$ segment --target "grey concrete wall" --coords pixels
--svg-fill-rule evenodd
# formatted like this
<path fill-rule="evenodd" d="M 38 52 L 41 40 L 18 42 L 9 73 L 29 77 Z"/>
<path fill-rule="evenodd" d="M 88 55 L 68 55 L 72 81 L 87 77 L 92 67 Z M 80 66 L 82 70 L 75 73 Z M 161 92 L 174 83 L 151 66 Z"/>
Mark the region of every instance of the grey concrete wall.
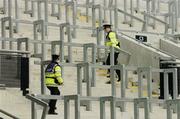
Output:
<path fill-rule="evenodd" d="M 162 39 L 160 41 L 160 49 L 165 51 L 173 55 L 174 55 L 180 59 L 180 44 L 177 44 L 171 41 Z"/>

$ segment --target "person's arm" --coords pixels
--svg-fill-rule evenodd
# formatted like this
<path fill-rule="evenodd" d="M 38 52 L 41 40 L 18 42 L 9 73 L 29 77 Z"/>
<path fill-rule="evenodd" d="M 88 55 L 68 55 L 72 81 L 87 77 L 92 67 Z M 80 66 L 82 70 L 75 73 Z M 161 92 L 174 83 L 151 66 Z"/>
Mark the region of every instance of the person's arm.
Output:
<path fill-rule="evenodd" d="M 63 80 L 61 76 L 61 67 L 57 65 L 56 67 L 55 65 L 55 76 L 57 80 L 60 85 L 63 84 Z"/>

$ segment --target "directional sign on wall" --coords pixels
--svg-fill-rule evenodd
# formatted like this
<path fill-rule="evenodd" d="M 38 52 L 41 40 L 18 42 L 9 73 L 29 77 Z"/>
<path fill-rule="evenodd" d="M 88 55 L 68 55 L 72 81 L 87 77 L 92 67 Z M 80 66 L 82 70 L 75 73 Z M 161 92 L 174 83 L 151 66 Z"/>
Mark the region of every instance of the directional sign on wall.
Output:
<path fill-rule="evenodd" d="M 138 41 L 143 42 L 147 42 L 147 36 L 140 35 L 136 35 L 135 37 Z"/>

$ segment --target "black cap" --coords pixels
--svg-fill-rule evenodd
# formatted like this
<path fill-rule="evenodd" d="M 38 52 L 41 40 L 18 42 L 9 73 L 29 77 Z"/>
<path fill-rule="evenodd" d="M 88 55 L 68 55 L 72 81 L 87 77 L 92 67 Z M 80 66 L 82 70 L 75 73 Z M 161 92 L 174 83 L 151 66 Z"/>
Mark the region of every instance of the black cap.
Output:
<path fill-rule="evenodd" d="M 53 54 L 52 57 L 52 61 L 57 61 L 55 60 L 59 59 L 59 55 Z"/>
<path fill-rule="evenodd" d="M 105 24 L 103 25 L 104 29 L 109 28 L 111 28 L 112 25 L 108 24 Z"/>

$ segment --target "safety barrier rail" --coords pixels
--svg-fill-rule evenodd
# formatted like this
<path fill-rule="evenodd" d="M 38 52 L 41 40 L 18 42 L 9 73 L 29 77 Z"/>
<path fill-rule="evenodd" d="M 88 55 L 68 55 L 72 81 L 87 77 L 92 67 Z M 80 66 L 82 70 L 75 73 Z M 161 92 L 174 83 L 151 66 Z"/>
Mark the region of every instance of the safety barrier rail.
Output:
<path fill-rule="evenodd" d="M 48 111 L 49 107 L 47 103 L 35 97 L 35 95 L 32 95 L 28 94 L 27 96 L 26 94 L 26 98 L 30 100 L 31 100 L 31 119 L 37 119 L 36 104 L 37 104 L 43 107 L 43 111 L 42 114 L 41 119 L 46 119 L 46 115 Z"/>
<path fill-rule="evenodd" d="M 100 119 L 105 119 L 106 115 L 105 111 L 106 105 L 105 107 L 105 102 L 110 102 L 110 115 L 111 119 L 116 119 L 116 108 L 120 107 L 116 104 L 127 103 L 133 103 L 134 105 L 134 119 L 139 119 L 140 117 L 139 108 L 143 108 L 144 110 L 144 119 L 150 119 L 151 116 L 150 116 L 152 112 L 150 110 L 150 106 L 149 108 L 150 103 L 161 105 L 167 105 L 167 109 L 166 107 L 165 109 L 167 113 L 167 119 L 172 119 L 172 113 L 171 109 L 176 109 L 176 105 L 178 107 L 177 110 L 179 110 L 179 107 L 180 103 L 179 99 L 171 100 L 160 100 L 156 99 L 140 98 L 130 99 L 132 98 L 119 98 L 114 96 L 98 97 L 94 97 L 75 95 L 54 96 L 52 96 L 54 95 L 36 95 L 31 97 L 34 99 L 39 100 L 48 100 L 52 99 L 63 100 L 64 102 L 64 119 L 70 119 L 71 112 L 70 111 L 70 106 L 71 106 L 69 102 L 72 101 L 76 102 L 75 103 L 74 105 L 75 111 L 75 119 L 80 119 L 80 115 L 81 111 L 80 110 L 80 106 L 84 106 L 82 104 L 82 102 L 87 101 L 95 102 L 99 102 L 100 110 Z M 36 113 L 32 113 L 32 119 L 36 119 L 37 115 L 34 114 Z M 36 112 L 36 108 L 33 107 L 31 111 Z M 177 115 L 179 115 L 180 113 L 179 111 L 177 111 Z M 46 116 L 46 113 L 43 113 L 44 116 Z M 121 110 L 122 112 L 126 110 Z M 35 102 L 34 103 L 37 101 L 31 100 Z M 178 118 L 180 117 L 178 116 L 177 116 Z M 45 119 L 44 117 L 43 119 Z"/>
<path fill-rule="evenodd" d="M 12 118 L 13 119 L 21 119 L 19 118 L 14 115 L 10 114 L 10 113 L 5 111 L 1 109 L 0 108 L 0 112 L 6 115 L 7 116 Z"/>

